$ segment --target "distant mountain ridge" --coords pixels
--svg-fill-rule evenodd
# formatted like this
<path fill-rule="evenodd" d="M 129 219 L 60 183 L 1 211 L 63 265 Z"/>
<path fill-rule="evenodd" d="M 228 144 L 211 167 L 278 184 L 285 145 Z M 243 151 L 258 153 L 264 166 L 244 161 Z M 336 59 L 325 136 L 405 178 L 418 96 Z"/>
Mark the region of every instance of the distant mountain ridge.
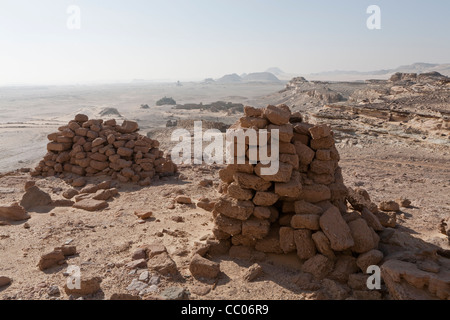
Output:
<path fill-rule="evenodd" d="M 277 67 L 270 67 L 263 72 L 245 73 L 240 74 L 234 73 L 225 75 L 218 79 L 206 79 L 203 81 L 209 83 L 213 82 L 226 84 L 235 83 L 261 82 L 264 83 L 279 83 L 291 80 L 293 77 L 303 76 L 310 80 L 351 81 L 356 80 L 379 79 L 387 79 L 394 74 L 398 72 L 405 73 L 427 73 L 435 71 L 446 76 L 450 76 L 450 64 L 440 64 L 419 62 L 408 65 L 403 65 L 393 69 L 384 69 L 369 71 L 339 70 L 319 72 L 308 74 L 288 73 Z"/>
<path fill-rule="evenodd" d="M 421 62 L 408 65 L 403 65 L 398 67 L 394 69 L 385 69 L 369 71 L 364 72 L 360 71 L 344 70 L 338 70 L 313 73 L 309 74 L 312 76 L 337 76 L 341 75 L 360 76 L 370 76 L 368 75 L 384 76 L 382 75 L 388 76 L 397 72 L 408 73 L 426 73 L 436 71 L 446 76 L 450 76 L 450 64 L 440 64 L 426 63 Z"/>

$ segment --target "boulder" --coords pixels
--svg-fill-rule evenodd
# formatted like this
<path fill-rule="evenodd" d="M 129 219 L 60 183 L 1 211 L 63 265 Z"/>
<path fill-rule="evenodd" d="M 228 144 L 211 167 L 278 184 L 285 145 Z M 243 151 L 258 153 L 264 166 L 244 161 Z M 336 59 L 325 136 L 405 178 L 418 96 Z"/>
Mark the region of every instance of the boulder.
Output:
<path fill-rule="evenodd" d="M 26 209 L 27 210 L 35 207 L 42 206 L 50 205 L 52 202 L 52 200 L 49 194 L 43 191 L 36 186 L 33 186 L 26 191 L 21 200 L 20 205 Z"/>

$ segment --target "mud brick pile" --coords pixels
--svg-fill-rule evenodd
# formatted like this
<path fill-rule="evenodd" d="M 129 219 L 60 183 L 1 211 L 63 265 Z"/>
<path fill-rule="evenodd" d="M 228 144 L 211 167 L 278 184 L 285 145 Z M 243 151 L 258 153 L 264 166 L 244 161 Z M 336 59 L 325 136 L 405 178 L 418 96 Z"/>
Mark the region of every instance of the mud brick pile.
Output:
<path fill-rule="evenodd" d="M 51 176 L 63 173 L 71 173 L 81 176 L 108 175 L 122 182 L 133 182 L 148 186 L 155 175 L 163 176 L 172 174 L 177 171 L 176 165 L 168 158 L 164 157 L 164 152 L 158 149 L 160 143 L 138 133 L 139 127 L 137 122 L 125 120 L 119 126 L 114 119 L 104 121 L 100 119 L 89 119 L 87 115 L 79 114 L 66 125 L 58 128 L 58 132 L 47 135 L 50 142 L 47 146 L 48 153 L 31 174 L 38 176 Z"/>
<path fill-rule="evenodd" d="M 349 192 L 344 184 L 341 170 L 338 164 L 340 158 L 336 148 L 332 129 L 327 125 L 314 125 L 302 122 L 302 116 L 298 113 L 292 114 L 286 104 L 259 109 L 245 106 L 245 115 L 231 128 L 279 130 L 279 169 L 277 174 L 265 176 L 261 174 L 262 163 L 230 164 L 219 172 L 222 183 L 223 194 L 216 204 L 213 213 L 215 222 L 213 232 L 216 238 L 222 241 L 230 241 L 231 250 L 244 246 L 267 253 L 295 253 L 304 262 L 302 266 L 303 271 L 311 273 L 317 279 L 329 278 L 342 282 L 348 282 L 349 275 L 358 273 L 362 278 L 369 265 L 377 265 L 383 258 L 383 253 L 378 250 L 379 238 L 378 232 L 384 228 L 378 219 L 364 204 L 364 199 L 356 194 L 351 199 L 354 210 L 347 209 Z M 248 161 L 249 150 L 259 146 L 252 146 L 247 139 L 245 147 Z"/>

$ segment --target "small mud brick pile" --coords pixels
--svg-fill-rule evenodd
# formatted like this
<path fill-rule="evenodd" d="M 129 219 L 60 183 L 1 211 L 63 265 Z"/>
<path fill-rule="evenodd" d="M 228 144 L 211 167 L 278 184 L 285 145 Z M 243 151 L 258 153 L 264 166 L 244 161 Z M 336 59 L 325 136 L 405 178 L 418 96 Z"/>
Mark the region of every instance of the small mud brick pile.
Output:
<path fill-rule="evenodd" d="M 384 229 L 378 218 L 356 199 L 352 198 L 353 205 L 362 211 L 347 210 L 348 190 L 344 184 L 332 130 L 326 125 L 314 125 L 302 122 L 302 116 L 297 113 L 292 114 L 286 104 L 259 109 L 245 106 L 245 115 L 231 128 L 279 130 L 279 170 L 276 174 L 263 176 L 261 172 L 262 164 L 230 164 L 219 172 L 222 183 L 223 194 L 216 204 L 213 212 L 215 224 L 213 230 L 215 237 L 223 241 L 231 241 L 232 249 L 240 246 L 251 247 L 259 251 L 278 254 L 295 252 L 303 262 L 302 270 L 310 273 L 317 279 L 329 278 L 346 283 L 350 274 L 365 273 L 368 266 L 378 264 L 383 258 L 383 253 L 378 250 L 379 238 L 377 231 Z M 259 148 L 246 140 L 247 161 L 251 148 Z"/>
<path fill-rule="evenodd" d="M 163 176 L 174 174 L 177 170 L 176 165 L 169 159 L 164 157 L 164 152 L 158 149 L 160 143 L 136 132 L 140 129 L 137 122 L 126 120 L 119 126 L 114 119 L 104 121 L 100 119 L 88 119 L 87 115 L 79 114 L 66 125 L 58 128 L 58 131 L 47 136 L 50 141 L 47 146 L 48 153 L 31 174 L 36 175 L 51 176 L 65 172 L 72 173 L 82 176 L 107 175 L 122 182 L 133 182 L 148 186 L 155 175 Z"/>

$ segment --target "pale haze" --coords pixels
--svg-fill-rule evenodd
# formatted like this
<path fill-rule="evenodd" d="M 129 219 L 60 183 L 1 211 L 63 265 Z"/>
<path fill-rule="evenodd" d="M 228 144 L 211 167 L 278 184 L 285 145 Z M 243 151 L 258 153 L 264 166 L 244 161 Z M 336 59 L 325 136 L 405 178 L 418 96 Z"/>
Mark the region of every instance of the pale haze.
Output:
<path fill-rule="evenodd" d="M 417 62 L 450 63 L 450 3 L 446 1 L 289 1 L 248 0 L 244 1 L 190 0 L 145 1 L 141 0 L 119 1 L 106 1 L 2 0 L 0 4 L 0 85 L 25 84 L 57 84 L 111 82 L 127 82 L 137 79 L 161 81 L 186 80 L 199 80 L 210 77 L 217 78 L 230 73 L 245 73 L 263 71 L 270 67 L 278 67 L 286 72 L 299 75 L 332 70 L 352 70 L 365 71 L 392 68 Z M 381 30 L 370 30 L 366 27 L 367 7 L 374 4 L 381 8 Z M 70 16 L 67 10 L 70 5 L 77 5 L 81 11 L 81 30 L 69 30 L 66 23 Z"/>

